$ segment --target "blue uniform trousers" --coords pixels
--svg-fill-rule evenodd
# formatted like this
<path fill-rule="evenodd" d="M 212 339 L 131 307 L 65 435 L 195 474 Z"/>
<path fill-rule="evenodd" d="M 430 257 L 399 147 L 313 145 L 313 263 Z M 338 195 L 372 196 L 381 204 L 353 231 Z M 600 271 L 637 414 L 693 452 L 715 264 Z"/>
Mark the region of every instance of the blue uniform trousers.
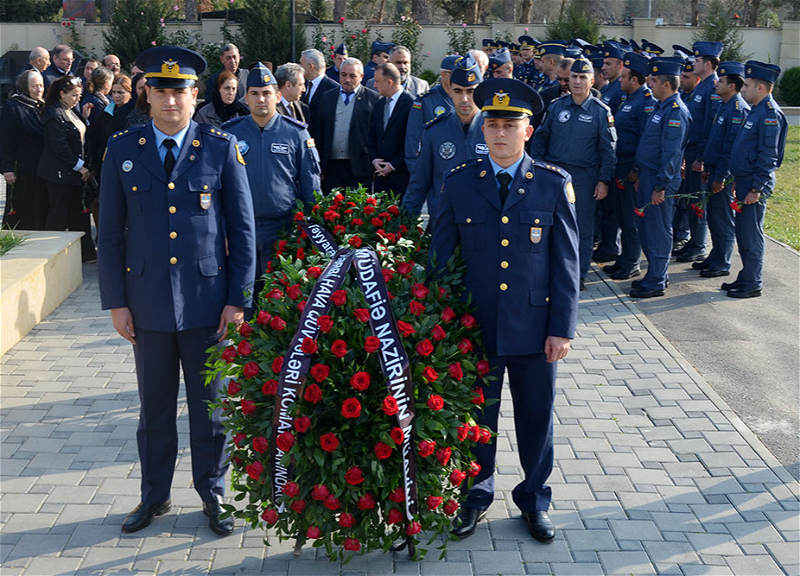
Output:
<path fill-rule="evenodd" d="M 652 193 L 656 183 L 657 172 L 646 168 L 641 168 L 639 178 L 639 188 L 637 198 L 638 207 L 646 206 L 643 217 L 637 217 L 640 243 L 648 262 L 647 272 L 642 280 L 641 289 L 651 290 L 658 289 L 665 289 L 667 278 L 672 246 L 672 220 L 675 189 L 666 188 L 665 192 L 665 199 L 663 203 L 658 205 L 646 205 L 652 200 Z"/>
<path fill-rule="evenodd" d="M 483 412 L 476 415 L 476 420 L 479 424 L 497 432 L 503 374 L 508 370 L 508 382 L 513 402 L 516 437 L 521 465 L 524 473 L 522 482 L 515 487 L 512 494 L 515 503 L 522 512 L 547 511 L 552 498 L 552 490 L 545 483 L 552 470 L 554 457 L 553 438 L 553 407 L 555 395 L 556 363 L 548 363 L 543 353 L 522 356 L 500 356 L 489 354 L 490 375 L 498 379 L 483 385 L 484 399 L 498 399 L 497 403 L 484 407 Z M 497 442 L 496 438 L 489 444 L 478 444 L 473 450 L 477 463 L 481 466 L 464 506 L 484 510 L 491 506 L 494 496 L 494 477 Z"/>
<path fill-rule="evenodd" d="M 619 191 L 616 188 L 615 184 L 612 180 L 608 187 L 608 194 L 605 199 L 596 202 L 596 216 L 595 225 L 599 232 L 599 244 L 597 251 L 603 254 L 618 255 L 620 252 L 620 230 L 619 217 L 616 210 L 616 197 Z"/>
<path fill-rule="evenodd" d="M 189 417 L 191 458 L 194 487 L 204 502 L 211 502 L 217 495 L 224 496 L 224 477 L 228 468 L 224 449 L 227 439 L 222 423 L 221 410 L 215 410 L 210 418 L 207 403 L 218 398 L 223 384 L 218 380 L 205 387 L 203 372 L 208 355 L 205 351 L 217 342 L 216 326 L 175 332 L 163 332 L 136 328 L 136 342 L 134 352 L 141 408 L 137 437 L 137 441 L 142 471 L 141 500 L 145 505 L 158 505 L 169 499 L 178 448 L 177 405 L 180 377 L 179 367 L 183 368 Z"/>
<path fill-rule="evenodd" d="M 699 217 L 694 210 L 689 208 L 687 211 L 690 236 L 689 240 L 684 248 L 684 252 L 688 255 L 704 255 L 706 251 L 708 230 L 706 217 Z M 687 147 L 685 155 L 686 193 L 691 195 L 687 202 L 687 206 L 693 203 L 702 203 L 706 194 L 706 185 L 702 183 L 702 173 L 693 171 L 691 167 L 697 156 L 697 149 Z"/>
<path fill-rule="evenodd" d="M 730 269 L 735 236 L 735 226 L 734 213 L 730 206 L 732 201 L 731 186 L 727 184 L 721 191 L 715 194 L 709 193 L 709 200 L 706 206 L 706 217 L 712 242 L 712 249 L 706 260 L 709 265 L 708 271 L 726 271 Z"/>
<path fill-rule="evenodd" d="M 737 277 L 736 282 L 740 285 L 738 290 L 747 291 L 762 288 L 762 279 L 765 245 L 763 227 L 766 205 L 760 201 L 753 204 L 741 206 L 741 213 L 735 213 L 735 235 L 739 253 L 742 261 L 742 268 Z M 736 180 L 736 197 L 742 203 L 753 185 L 751 180 Z"/>
<path fill-rule="evenodd" d="M 597 169 L 593 167 L 588 168 L 571 165 L 558 165 L 568 171 L 572 177 L 572 183 L 576 198 L 575 206 L 579 233 L 579 270 L 581 279 L 585 278 L 591 263 L 593 249 L 595 222 L 595 207 L 597 203 L 594 197 L 595 186 L 598 180 Z"/>
<path fill-rule="evenodd" d="M 610 184 L 614 189 L 615 208 L 621 232 L 621 252 L 616 261 L 621 272 L 627 273 L 640 267 L 641 247 L 634 209 L 637 207 L 637 195 L 633 183 L 629 182 L 627 176 L 631 166 L 618 166 L 616 179 Z M 617 182 L 623 185 L 622 189 L 617 188 Z"/>

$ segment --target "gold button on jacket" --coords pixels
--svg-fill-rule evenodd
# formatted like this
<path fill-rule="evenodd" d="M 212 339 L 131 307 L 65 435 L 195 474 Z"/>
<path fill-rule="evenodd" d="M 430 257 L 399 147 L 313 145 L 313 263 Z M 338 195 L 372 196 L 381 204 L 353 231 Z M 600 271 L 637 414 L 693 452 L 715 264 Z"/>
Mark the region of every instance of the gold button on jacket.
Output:
<path fill-rule="evenodd" d="M 176 257 L 171 257 L 170 259 L 170 263 L 174 265 L 175 264 L 177 264 L 178 260 Z"/>

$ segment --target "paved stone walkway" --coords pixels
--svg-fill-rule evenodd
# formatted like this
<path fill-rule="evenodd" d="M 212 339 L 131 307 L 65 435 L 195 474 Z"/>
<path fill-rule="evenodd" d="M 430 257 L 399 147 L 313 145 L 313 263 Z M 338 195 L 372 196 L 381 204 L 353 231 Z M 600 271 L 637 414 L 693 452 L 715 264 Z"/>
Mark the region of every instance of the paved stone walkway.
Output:
<path fill-rule="evenodd" d="M 86 265 L 83 286 L 2 358 L 1 406 L 0 571 L 4 574 L 227 574 L 449 574 L 459 576 L 486 574 L 675 574 L 796 575 L 800 572 L 800 506 L 798 484 L 679 354 L 614 286 L 594 276 L 582 298 L 578 338 L 567 360 L 560 364 L 556 411 L 556 467 L 551 478 L 555 499 L 551 515 L 558 529 L 556 540 L 548 545 L 532 541 L 510 500 L 510 490 L 518 481 L 520 471 L 514 445 L 509 395 L 504 396 L 497 486 L 502 493 L 473 538 L 451 544 L 444 562 L 433 549 L 424 563 L 409 562 L 405 553 L 370 554 L 341 567 L 308 549 L 294 559 L 290 543 L 264 548 L 260 532 L 238 527 L 234 535 L 220 540 L 209 531 L 191 482 L 186 411 L 182 404 L 179 420 L 181 449 L 173 491 L 173 511 L 136 535 L 120 534 L 121 519 L 138 503 L 139 477 L 135 439 L 138 408 L 132 348 L 114 333 L 108 313 L 100 311 L 95 265 Z"/>

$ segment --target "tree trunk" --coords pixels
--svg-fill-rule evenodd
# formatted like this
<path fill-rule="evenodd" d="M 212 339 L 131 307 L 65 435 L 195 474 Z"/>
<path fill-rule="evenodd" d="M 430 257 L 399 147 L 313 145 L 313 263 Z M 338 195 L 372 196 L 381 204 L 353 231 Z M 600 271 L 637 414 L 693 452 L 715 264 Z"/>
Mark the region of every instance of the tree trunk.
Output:
<path fill-rule="evenodd" d="M 101 22 L 106 23 L 110 22 L 111 15 L 113 11 L 114 4 L 113 0 L 101 0 L 100 5 L 100 18 Z"/>
<path fill-rule="evenodd" d="M 691 18 L 690 25 L 694 27 L 699 26 L 699 0 L 691 0 L 690 7 L 691 5 Z"/>
<path fill-rule="evenodd" d="M 565 11 L 567 2 L 567 0 L 561 0 L 560 10 L 559 15 L 559 20 L 562 20 L 564 16 Z"/>
<path fill-rule="evenodd" d="M 381 0 L 378 14 L 374 22 L 378 24 L 382 23 L 384 15 L 386 0 Z"/>
<path fill-rule="evenodd" d="M 509 23 L 515 22 L 515 6 L 516 4 L 515 0 L 503 0 L 502 7 L 502 18 L 504 22 Z"/>
<path fill-rule="evenodd" d="M 519 19 L 518 23 L 530 23 L 532 20 L 532 0 L 522 0 L 520 12 Z"/>
<path fill-rule="evenodd" d="M 334 21 L 338 22 L 342 18 L 346 18 L 347 6 L 347 0 L 334 0 L 333 17 Z"/>
<path fill-rule="evenodd" d="M 481 4 L 480 0 L 472 0 L 467 10 L 466 19 L 466 23 L 470 25 L 474 25 L 478 23 L 478 21 L 480 14 Z"/>
<path fill-rule="evenodd" d="M 754 27 L 758 26 L 761 0 L 752 0 L 750 10 L 746 24 L 747 26 Z"/>
<path fill-rule="evenodd" d="M 411 15 L 413 19 L 422 24 L 430 23 L 431 17 L 430 3 L 426 0 L 411 0 Z"/>
<path fill-rule="evenodd" d="M 195 22 L 199 20 L 198 5 L 197 0 L 185 0 L 185 20 L 188 22 Z"/>

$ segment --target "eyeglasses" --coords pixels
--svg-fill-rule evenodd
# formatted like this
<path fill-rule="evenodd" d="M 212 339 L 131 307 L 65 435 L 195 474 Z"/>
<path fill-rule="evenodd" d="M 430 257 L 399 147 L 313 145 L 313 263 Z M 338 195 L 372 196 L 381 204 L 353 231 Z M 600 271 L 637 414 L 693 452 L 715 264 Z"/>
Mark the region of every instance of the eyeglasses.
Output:
<path fill-rule="evenodd" d="M 569 77 L 563 78 L 565 77 L 557 77 L 558 82 L 564 83 L 568 83 L 570 79 Z"/>

